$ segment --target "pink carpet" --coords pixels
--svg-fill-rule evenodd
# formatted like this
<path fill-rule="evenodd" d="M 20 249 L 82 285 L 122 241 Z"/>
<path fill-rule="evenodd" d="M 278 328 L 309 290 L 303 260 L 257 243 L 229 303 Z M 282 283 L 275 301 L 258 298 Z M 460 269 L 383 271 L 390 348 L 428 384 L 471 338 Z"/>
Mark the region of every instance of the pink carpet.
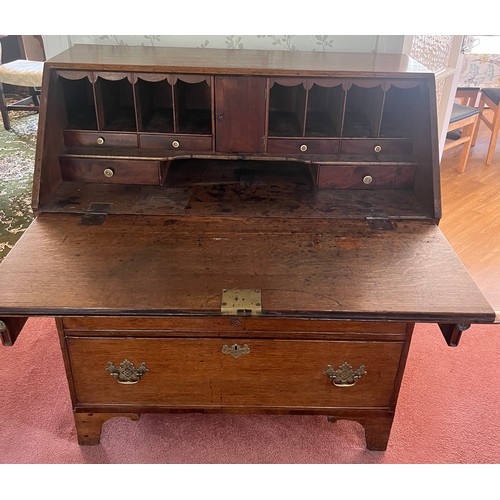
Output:
<path fill-rule="evenodd" d="M 334 424 L 328 423 L 325 417 L 293 416 L 260 416 L 180 414 L 173 415 L 143 414 L 138 422 L 119 417 L 105 422 L 100 446 L 81 447 L 77 445 L 68 390 L 54 322 L 46 317 L 30 319 L 15 346 L 11 348 L 0 347 L 0 463 L 7 463 L 318 463 L 498 463 L 500 456 L 500 367 L 498 361 L 500 350 L 500 325 L 474 326 L 464 334 L 459 348 L 447 347 L 436 325 L 417 325 L 400 394 L 399 403 L 387 452 L 370 452 L 365 449 L 364 430 L 355 422 L 341 421 Z"/>

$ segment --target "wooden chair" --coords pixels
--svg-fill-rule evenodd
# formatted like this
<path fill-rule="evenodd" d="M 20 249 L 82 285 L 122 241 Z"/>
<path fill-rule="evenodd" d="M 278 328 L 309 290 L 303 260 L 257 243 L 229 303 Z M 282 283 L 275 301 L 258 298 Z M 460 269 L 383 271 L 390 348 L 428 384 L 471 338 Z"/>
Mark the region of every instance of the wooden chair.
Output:
<path fill-rule="evenodd" d="M 486 158 L 486 165 L 490 165 L 494 154 L 499 131 L 500 129 L 500 114 L 499 110 L 500 92 L 500 88 L 482 88 L 479 103 L 480 120 L 474 135 L 473 144 L 476 142 L 479 125 L 483 121 L 492 132 Z M 485 113 L 485 109 L 486 105 L 493 114 Z"/>
<path fill-rule="evenodd" d="M 444 151 L 459 146 L 463 145 L 462 151 L 457 168 L 458 172 L 463 173 L 465 169 L 478 125 L 479 109 L 471 105 L 466 105 L 454 102 L 452 112 L 448 127 L 448 133 L 456 131 L 460 131 L 457 139 L 448 139 L 444 146 Z M 472 104 L 476 104 L 479 88 L 467 89 L 458 88 L 455 100 Z"/>
<path fill-rule="evenodd" d="M 27 111 L 39 111 L 39 101 L 40 89 L 42 85 L 43 65 L 45 58 L 42 39 L 39 35 L 27 36 L 19 35 L 21 55 L 25 59 L 18 59 L 0 65 L 0 110 L 5 130 L 11 130 L 10 121 L 8 112 L 12 110 Z M 5 98 L 3 84 L 29 88 L 30 96 L 13 103 L 8 104 Z M 1 59 L 1 45 L 0 47 L 0 61 Z"/>
<path fill-rule="evenodd" d="M 458 87 L 456 91 L 455 97 L 455 101 L 465 106 L 477 107 L 478 103 L 478 99 L 480 92 L 480 87 Z"/>

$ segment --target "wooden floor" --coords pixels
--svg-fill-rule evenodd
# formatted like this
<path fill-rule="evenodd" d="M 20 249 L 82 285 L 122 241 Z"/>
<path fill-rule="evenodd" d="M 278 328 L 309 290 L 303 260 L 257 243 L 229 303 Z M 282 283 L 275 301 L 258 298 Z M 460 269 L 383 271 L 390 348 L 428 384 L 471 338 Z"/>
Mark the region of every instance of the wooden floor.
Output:
<path fill-rule="evenodd" d="M 439 226 L 491 305 L 497 313 L 497 321 L 500 321 L 500 140 L 491 165 L 487 166 L 484 163 L 491 133 L 485 125 L 481 124 L 476 145 L 472 148 L 465 172 L 460 174 L 456 169 L 461 148 L 457 147 L 444 152 L 441 164 L 441 176 L 443 216 Z"/>

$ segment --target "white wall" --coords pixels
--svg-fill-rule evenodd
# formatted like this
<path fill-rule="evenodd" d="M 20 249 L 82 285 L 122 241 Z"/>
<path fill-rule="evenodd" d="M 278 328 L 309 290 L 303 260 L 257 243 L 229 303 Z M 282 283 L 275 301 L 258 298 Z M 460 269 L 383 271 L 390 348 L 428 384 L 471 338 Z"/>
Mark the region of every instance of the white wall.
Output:
<path fill-rule="evenodd" d="M 312 51 L 363 52 L 392 52 L 401 53 L 405 36 L 391 35 L 46 35 L 44 39 L 47 57 L 52 57 L 74 44 L 144 45 L 149 46 L 198 47 L 248 49 L 266 49 Z"/>
<path fill-rule="evenodd" d="M 70 39 L 68 35 L 42 35 L 47 60 L 70 47 Z"/>

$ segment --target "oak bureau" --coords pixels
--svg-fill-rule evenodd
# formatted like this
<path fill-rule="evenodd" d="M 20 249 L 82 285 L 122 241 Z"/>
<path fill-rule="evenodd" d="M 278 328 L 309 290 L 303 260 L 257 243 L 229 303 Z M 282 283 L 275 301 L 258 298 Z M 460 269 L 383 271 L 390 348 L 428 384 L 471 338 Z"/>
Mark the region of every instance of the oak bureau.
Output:
<path fill-rule="evenodd" d="M 316 414 L 359 421 L 365 428 L 368 449 L 386 449 L 415 322 L 437 322 L 448 344 L 454 346 L 471 323 L 494 322 L 494 313 L 438 228 L 441 211 L 434 75 L 405 55 L 94 46 L 75 46 L 45 64 L 33 190 L 35 220 L 0 266 L 0 331 L 4 346 L 13 344 L 29 316 L 55 316 L 70 389 L 79 444 L 98 444 L 104 421 L 123 414 L 135 419 L 143 412 L 204 412 Z"/>

